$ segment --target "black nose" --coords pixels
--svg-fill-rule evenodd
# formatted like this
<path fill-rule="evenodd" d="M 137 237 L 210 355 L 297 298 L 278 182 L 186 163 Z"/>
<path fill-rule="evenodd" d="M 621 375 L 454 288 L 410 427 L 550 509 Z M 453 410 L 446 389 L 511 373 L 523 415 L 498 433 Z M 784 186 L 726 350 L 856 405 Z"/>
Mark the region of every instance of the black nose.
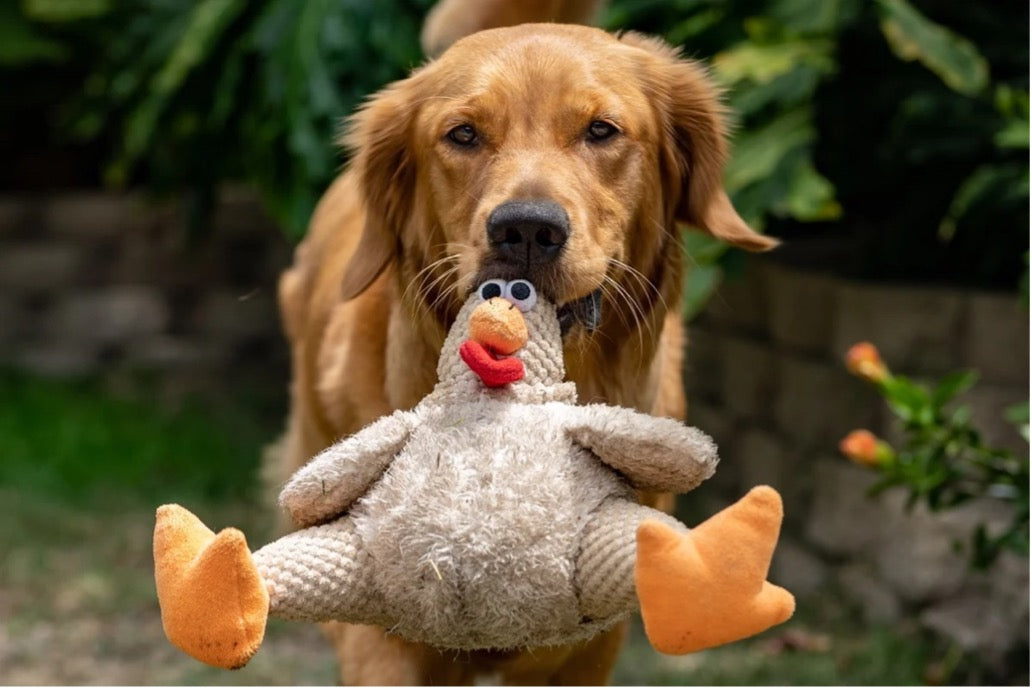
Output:
<path fill-rule="evenodd" d="M 569 237 L 569 220 L 563 208 L 552 200 L 515 200 L 501 204 L 492 211 L 487 222 L 487 234 L 490 245 L 503 260 L 521 264 L 526 261 L 527 266 L 548 262 L 556 258 Z"/>

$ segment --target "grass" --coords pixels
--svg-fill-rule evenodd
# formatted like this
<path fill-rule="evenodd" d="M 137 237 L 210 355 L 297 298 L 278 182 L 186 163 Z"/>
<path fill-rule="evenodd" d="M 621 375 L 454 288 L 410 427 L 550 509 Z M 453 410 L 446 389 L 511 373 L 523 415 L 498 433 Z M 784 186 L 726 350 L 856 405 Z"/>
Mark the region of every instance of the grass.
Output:
<path fill-rule="evenodd" d="M 280 429 L 263 427 L 249 411 L 238 405 L 213 405 L 191 397 L 174 404 L 157 402 L 140 391 L 121 397 L 104 392 L 97 381 L 53 382 L 7 371 L 0 373 L 0 484 L 80 504 L 100 494 L 129 496 L 161 502 L 185 495 L 216 500 L 239 500 L 255 489 L 256 467 L 262 445 L 270 441 Z"/>
<path fill-rule="evenodd" d="M 232 396 L 217 403 L 192 398 L 157 403 L 144 387 L 116 396 L 92 381 L 58 383 L 4 371 L 0 378 L 0 503 L 5 509 L 0 525 L 0 684 L 329 684 L 335 682 L 335 657 L 314 626 L 272 621 L 262 650 L 243 671 L 227 672 L 205 667 L 173 649 L 163 636 L 153 587 L 150 543 L 154 506 L 173 500 L 187 504 L 211 526 L 237 525 L 255 545 L 271 539 L 271 512 L 257 501 L 257 470 L 262 447 L 280 433 L 282 412 L 259 395 Z M 902 685 L 923 683 L 945 652 L 914 630 L 858 627 L 859 613 L 844 608 L 833 591 L 814 601 L 803 602 L 793 621 L 757 638 L 686 657 L 666 657 L 651 650 L 637 621 L 614 676 L 615 684 L 680 685 Z"/>

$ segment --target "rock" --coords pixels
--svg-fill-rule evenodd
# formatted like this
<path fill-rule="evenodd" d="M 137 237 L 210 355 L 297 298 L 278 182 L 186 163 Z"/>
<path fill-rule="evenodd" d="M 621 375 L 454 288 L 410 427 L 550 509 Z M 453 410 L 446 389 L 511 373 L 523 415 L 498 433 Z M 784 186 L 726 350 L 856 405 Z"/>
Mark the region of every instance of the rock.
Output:
<path fill-rule="evenodd" d="M 771 402 L 774 398 L 777 384 L 779 360 L 769 346 L 739 337 L 729 337 L 724 340 L 720 355 L 723 360 L 722 372 L 721 397 L 725 405 L 737 419 L 751 419 L 768 420 L 772 418 Z"/>
<path fill-rule="evenodd" d="M 855 557 L 870 551 L 877 545 L 882 534 L 883 509 L 879 501 L 866 495 L 867 489 L 876 481 L 876 474 L 851 464 L 847 459 L 820 459 L 813 466 L 813 501 L 805 531 L 807 539 L 827 553 L 837 556 Z"/>
<path fill-rule="evenodd" d="M 873 574 L 871 565 L 863 563 L 854 563 L 842 567 L 837 574 L 838 583 L 850 599 L 861 605 L 863 618 L 869 623 L 887 624 L 899 620 L 903 611 L 900 601 L 890 588 Z"/>
<path fill-rule="evenodd" d="M 766 263 L 758 261 L 749 262 L 743 279 L 725 279 L 711 298 L 700 316 L 700 323 L 729 328 L 733 330 L 759 336 L 766 334 L 768 309 L 767 302 Z"/>
<path fill-rule="evenodd" d="M 837 282 L 828 276 L 816 273 L 809 273 L 772 263 L 767 268 L 767 292 L 769 330 L 775 340 L 787 346 L 814 353 L 825 353 L 832 347 L 831 339 L 838 292 Z"/>
<path fill-rule="evenodd" d="M 824 587 L 829 577 L 830 569 L 827 564 L 793 538 L 783 536 L 779 541 L 772 561 L 769 578 L 772 582 L 789 590 L 798 598 L 806 597 Z"/>
<path fill-rule="evenodd" d="M 685 353 L 684 374 L 689 403 L 690 406 L 700 399 L 718 399 L 721 393 L 721 375 L 724 363 L 724 345 L 728 336 L 694 324 L 688 330 L 688 346 Z"/>
<path fill-rule="evenodd" d="M 123 345 L 134 338 L 160 333 L 166 328 L 169 318 L 168 308 L 160 292 L 156 288 L 143 286 L 117 286 L 100 289 L 89 293 L 68 295 L 56 304 L 51 315 L 50 335 L 64 342 L 111 344 Z"/>
<path fill-rule="evenodd" d="M 198 308 L 196 323 L 197 330 L 223 339 L 238 340 L 260 337 L 266 337 L 276 332 L 279 318 L 276 303 L 269 294 L 258 291 L 243 293 L 226 290 L 212 290 L 202 301 Z"/>
<path fill-rule="evenodd" d="M 92 343 L 78 343 L 74 344 L 61 342 L 52 343 L 36 343 L 22 348 L 15 358 L 16 365 L 37 374 L 62 377 L 83 375 L 95 372 L 99 368 L 100 360 L 99 349 Z"/>
<path fill-rule="evenodd" d="M 877 346 L 891 370 L 918 373 L 939 373 L 953 369 L 961 359 L 961 328 L 965 307 L 961 292 L 928 288 L 912 288 L 894 285 L 843 284 L 840 289 L 831 356 L 839 362 L 850 346 L 861 341 L 870 341 Z"/>
<path fill-rule="evenodd" d="M 871 388 L 848 374 L 843 368 L 816 361 L 786 355 L 781 358 L 775 397 L 771 403 L 777 429 L 796 441 L 800 448 L 830 453 L 848 432 L 857 428 L 870 428 L 879 420 L 879 408 L 884 404 Z"/>
<path fill-rule="evenodd" d="M 35 205 L 20 195 L 0 197 L 0 237 L 4 237 L 21 234 L 25 227 L 33 222 L 32 218 Z"/>
<path fill-rule="evenodd" d="M 739 491 L 743 493 L 754 486 L 767 485 L 774 487 L 782 494 L 786 512 L 785 519 L 786 523 L 803 521 L 803 516 L 798 508 L 802 503 L 801 489 L 809 487 L 809 482 L 800 482 L 797 469 L 796 455 L 790 452 L 784 441 L 773 434 L 758 428 L 748 428 L 740 433 L 734 447 L 733 466 L 722 468 L 739 478 Z"/>
<path fill-rule="evenodd" d="M 986 293 L 975 293 L 968 298 L 967 321 L 963 342 L 963 364 L 979 370 L 983 382 L 1010 385 L 1023 384 L 1027 390 L 1029 375 L 1029 310 L 1021 305 L 1015 295 L 1001 295 Z"/>
<path fill-rule="evenodd" d="M 932 514 L 920 501 L 910 510 L 905 509 L 906 493 L 902 488 L 887 490 L 883 495 L 884 514 L 882 519 L 884 534 L 877 547 L 875 558 L 881 578 L 906 602 L 920 603 L 940 599 L 958 592 L 968 576 L 968 564 L 966 556 L 958 548 L 966 544 L 978 519 L 978 512 L 968 505 Z"/>
<path fill-rule="evenodd" d="M 42 207 L 43 224 L 57 236 L 76 238 L 91 241 L 104 239 L 117 240 L 127 229 L 131 228 L 148 215 L 143 201 L 134 196 L 95 192 L 74 192 L 50 196 Z"/>
<path fill-rule="evenodd" d="M 1017 432 L 1017 426 L 1005 418 L 1005 412 L 1009 407 L 1029 400 L 1028 382 L 1027 378 L 1021 387 L 978 383 L 966 393 L 958 397 L 958 402 L 971 407 L 972 423 L 982 436 L 985 443 L 991 446 L 1005 448 L 1017 454 L 1029 454 L 1029 443 Z"/>
<path fill-rule="evenodd" d="M 126 353 L 126 362 L 147 367 L 177 371 L 182 370 L 208 369 L 223 366 L 229 361 L 230 357 L 224 348 L 220 348 L 214 343 L 160 334 L 135 343 Z"/>
<path fill-rule="evenodd" d="M 47 243 L 0 245 L 0 291 L 23 293 L 35 291 L 45 291 L 50 292 L 63 289 L 75 283 L 80 257 L 75 247 L 68 243 L 53 242 Z"/>
<path fill-rule="evenodd" d="M 1028 619 L 1024 620 L 1024 627 L 1007 615 L 1005 602 L 994 602 L 987 594 L 970 592 L 937 603 L 922 611 L 919 618 L 922 624 L 955 642 L 967 651 L 988 655 L 991 660 L 1002 658 L 1023 632 L 1027 635 Z"/>

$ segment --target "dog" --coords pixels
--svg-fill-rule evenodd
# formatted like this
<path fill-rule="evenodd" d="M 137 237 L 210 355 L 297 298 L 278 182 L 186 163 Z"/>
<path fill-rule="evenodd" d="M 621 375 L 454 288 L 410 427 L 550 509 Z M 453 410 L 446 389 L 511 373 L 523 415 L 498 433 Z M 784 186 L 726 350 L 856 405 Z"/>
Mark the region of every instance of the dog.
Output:
<path fill-rule="evenodd" d="M 448 328 L 468 293 L 487 278 L 528 279 L 561 310 L 567 377 L 576 383 L 581 403 L 598 401 L 683 420 L 687 411 L 681 373 L 685 339 L 679 307 L 685 269 L 678 224 L 686 222 L 738 247 L 761 252 L 777 242 L 752 231 L 734 209 L 721 183 L 726 154 L 724 115 L 717 90 L 704 68 L 657 39 L 631 32 L 615 35 L 582 25 L 526 24 L 478 32 L 457 41 L 437 58 L 376 94 L 351 118 L 342 142 L 352 153 L 350 164 L 325 193 L 279 287 L 280 311 L 292 354 L 291 407 L 279 465 L 282 479 L 327 446 L 396 409 L 411 407 L 434 387 L 438 356 Z M 345 684 L 461 684 L 488 677 L 508 683 L 593 685 L 607 682 L 626 632 L 622 625 L 576 647 L 470 653 L 436 650 L 367 626 L 325 625 L 339 655 Z M 669 497 L 643 496 L 642 501 L 670 509 Z"/>

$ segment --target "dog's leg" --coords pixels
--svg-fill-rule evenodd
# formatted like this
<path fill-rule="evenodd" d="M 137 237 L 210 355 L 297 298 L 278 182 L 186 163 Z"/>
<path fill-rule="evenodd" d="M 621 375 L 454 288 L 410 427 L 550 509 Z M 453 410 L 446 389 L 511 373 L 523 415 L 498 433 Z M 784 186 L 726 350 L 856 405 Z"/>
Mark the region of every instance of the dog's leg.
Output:
<path fill-rule="evenodd" d="M 341 680 L 346 685 L 408 686 L 423 685 L 465 685 L 474 683 L 476 679 L 475 667 L 461 661 L 456 653 L 443 652 L 419 643 L 410 642 L 388 634 L 382 627 L 336 623 L 323 624 L 324 633 L 333 640 L 342 668 Z"/>

